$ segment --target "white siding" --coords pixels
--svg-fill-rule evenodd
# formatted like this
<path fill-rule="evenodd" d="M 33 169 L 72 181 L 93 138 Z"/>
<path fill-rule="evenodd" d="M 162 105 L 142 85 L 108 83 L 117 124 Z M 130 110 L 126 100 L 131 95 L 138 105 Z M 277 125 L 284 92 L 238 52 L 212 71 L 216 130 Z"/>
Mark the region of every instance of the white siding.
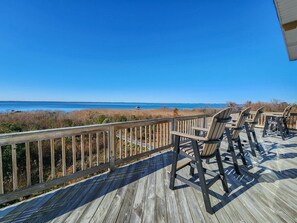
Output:
<path fill-rule="evenodd" d="M 297 60 L 297 27 L 294 29 L 286 31 L 283 29 L 283 25 L 289 23 L 297 21 L 297 0 L 275 0 L 275 4 L 277 11 L 279 19 L 283 33 L 286 45 L 290 60 Z"/>

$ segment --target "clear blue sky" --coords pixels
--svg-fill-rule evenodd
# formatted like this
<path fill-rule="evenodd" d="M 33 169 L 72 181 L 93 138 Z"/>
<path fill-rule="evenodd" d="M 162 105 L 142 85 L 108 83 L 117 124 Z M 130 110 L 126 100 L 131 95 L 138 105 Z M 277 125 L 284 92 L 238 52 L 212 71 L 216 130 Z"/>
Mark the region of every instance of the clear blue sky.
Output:
<path fill-rule="evenodd" d="M 230 0 L 196 1 L 153 0 L 145 1 L 57 1 L 53 0 L 43 1 L 8 0 L 10 1 L 0 1 L 0 77 L 1 89 L 0 100 L 38 100 L 85 101 L 194 102 L 219 102 L 234 101 L 241 103 L 247 100 L 258 101 L 268 101 L 275 99 L 291 102 L 297 102 L 297 62 L 289 62 L 281 31 L 272 0 L 261 0 L 238 1 Z"/>

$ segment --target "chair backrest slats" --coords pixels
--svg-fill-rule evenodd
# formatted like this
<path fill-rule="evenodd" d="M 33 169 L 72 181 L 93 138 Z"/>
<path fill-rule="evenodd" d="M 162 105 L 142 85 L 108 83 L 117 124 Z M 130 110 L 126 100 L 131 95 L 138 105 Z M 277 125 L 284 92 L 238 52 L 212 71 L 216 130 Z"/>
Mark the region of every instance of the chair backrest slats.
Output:
<path fill-rule="evenodd" d="M 252 107 L 249 107 L 245 109 L 240 113 L 238 118 L 236 122 L 234 127 L 239 129 L 234 129 L 232 132 L 232 139 L 234 139 L 238 138 L 239 134 L 241 131 L 240 127 L 241 128 L 242 128 L 250 112 L 251 108 Z"/>
<path fill-rule="evenodd" d="M 261 115 L 264 111 L 264 107 L 260 107 L 256 112 L 252 120 L 253 123 L 250 125 L 250 129 L 253 130 L 258 122 Z"/>
<path fill-rule="evenodd" d="M 288 117 L 290 113 L 292 108 L 293 108 L 293 105 L 290 105 L 286 107 L 282 115 L 282 117 Z"/>
<path fill-rule="evenodd" d="M 213 116 L 212 119 L 208 132 L 208 133 L 206 136 L 207 141 L 205 142 L 201 151 L 201 155 L 204 156 L 208 156 L 212 155 L 215 152 L 218 145 L 217 144 L 213 144 L 207 143 L 208 139 L 209 141 L 214 140 L 220 140 L 225 128 L 226 122 L 222 122 L 221 120 L 225 120 L 229 118 L 231 114 L 232 110 L 232 108 L 227 108 L 223 110 L 222 110 Z"/>

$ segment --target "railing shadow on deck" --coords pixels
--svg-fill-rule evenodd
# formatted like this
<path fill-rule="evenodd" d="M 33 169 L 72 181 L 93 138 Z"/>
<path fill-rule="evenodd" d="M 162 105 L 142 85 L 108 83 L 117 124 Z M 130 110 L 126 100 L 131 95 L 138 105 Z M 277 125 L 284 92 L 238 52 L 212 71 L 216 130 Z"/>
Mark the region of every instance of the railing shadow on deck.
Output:
<path fill-rule="evenodd" d="M 0 223 L 7 220 L 13 222 L 16 220 L 20 220 L 24 217 L 28 218 L 30 215 L 30 221 L 38 220 L 38 222 L 46 222 L 68 213 L 75 212 L 77 208 L 87 205 L 91 202 L 101 198 L 111 192 L 121 188 L 155 172 L 165 167 L 171 163 L 171 159 L 165 159 L 163 158 L 172 152 L 165 152 L 146 159 L 117 169 L 113 172 L 105 173 L 70 186 L 58 190 L 49 194 L 46 194 L 15 206 L 20 210 L 14 209 L 14 206 L 3 209 L 0 212 Z M 31 207 L 34 209 L 27 209 L 24 207 Z M 12 214 L 8 214 L 12 210 Z"/>
<path fill-rule="evenodd" d="M 266 138 L 268 137 L 271 137 L 282 140 L 281 136 L 280 134 L 276 132 L 270 132 L 272 131 L 268 132 L 267 136 L 266 136 L 262 139 L 265 141 L 263 142 L 268 141 L 270 140 Z M 285 140 L 288 140 L 296 137 L 297 135 L 297 134 L 296 130 L 289 130 L 289 134 L 286 136 Z"/>

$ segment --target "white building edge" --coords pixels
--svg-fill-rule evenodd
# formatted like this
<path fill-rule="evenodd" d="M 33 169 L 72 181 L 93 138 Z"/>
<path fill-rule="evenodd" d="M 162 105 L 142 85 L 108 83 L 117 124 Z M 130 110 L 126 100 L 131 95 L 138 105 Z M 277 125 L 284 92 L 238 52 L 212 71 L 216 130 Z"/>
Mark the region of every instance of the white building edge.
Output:
<path fill-rule="evenodd" d="M 289 60 L 297 60 L 297 0 L 274 0 L 275 6 L 277 11 L 278 17 L 280 23 L 284 38 L 289 58 Z"/>

